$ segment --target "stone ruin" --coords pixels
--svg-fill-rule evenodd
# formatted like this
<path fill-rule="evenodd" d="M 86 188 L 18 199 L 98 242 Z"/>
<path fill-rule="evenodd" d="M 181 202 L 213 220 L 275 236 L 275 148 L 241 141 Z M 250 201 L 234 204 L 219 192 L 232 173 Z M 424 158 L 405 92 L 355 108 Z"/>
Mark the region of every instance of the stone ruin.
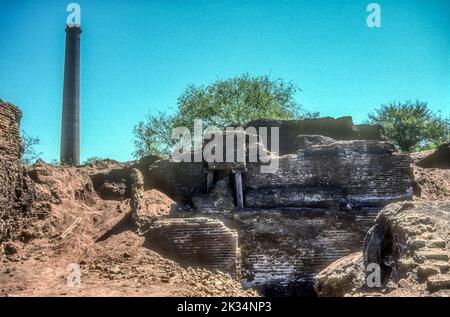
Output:
<path fill-rule="evenodd" d="M 410 297 L 435 296 L 449 297 L 450 291 L 450 264 L 449 260 L 450 202 L 446 201 L 410 201 L 394 203 L 387 206 L 378 214 L 373 226 L 366 235 L 361 251 L 342 258 L 323 270 L 316 276 L 315 287 L 317 294 L 322 297 L 359 296 L 379 296 L 387 293 L 391 296 L 406 296 Z M 366 269 L 368 265 L 378 263 L 380 270 L 380 285 L 375 288 L 368 287 L 366 281 L 371 271 Z"/>
<path fill-rule="evenodd" d="M 246 162 L 241 164 L 215 163 L 177 163 L 164 159 L 156 160 L 144 171 L 148 186 L 162 191 L 176 200 L 188 204 L 189 208 L 176 212 L 173 216 L 184 219 L 158 223 L 157 230 L 164 233 L 157 239 L 169 253 L 175 251 L 174 257 L 181 262 L 185 257 L 187 265 L 192 265 L 193 260 L 210 268 L 223 270 L 238 269 L 233 275 L 240 276 L 243 285 L 259 288 L 264 295 L 313 295 L 313 279 L 315 274 L 334 261 L 361 248 L 364 237 L 379 211 L 389 203 L 412 199 L 412 169 L 409 155 L 397 152 L 394 145 L 386 139 L 382 126 L 354 125 L 350 117 L 336 119 L 331 118 L 285 121 L 257 121 L 247 124 L 255 126 L 279 127 L 280 141 L 280 155 L 275 158 L 280 165 L 275 173 L 261 173 L 261 163 Z M 211 235 L 210 224 L 204 217 L 220 221 L 237 233 L 238 244 L 228 230 L 221 229 L 222 235 L 216 230 Z M 240 256 L 239 265 L 225 266 L 219 263 L 231 263 L 229 256 Z M 226 248 L 228 252 L 220 252 L 216 248 Z M 229 252 L 235 247 L 240 249 L 235 252 Z"/>
<path fill-rule="evenodd" d="M 390 202 L 412 199 L 412 171 L 409 155 L 398 152 L 386 138 L 381 126 L 353 125 L 350 117 L 284 121 L 256 121 L 248 124 L 254 126 L 280 127 L 280 153 L 276 158 L 280 166 L 275 173 L 264 174 L 260 172 L 261 163 L 246 162 L 242 164 L 177 163 L 156 157 L 148 157 L 136 162 L 117 163 L 114 168 L 90 174 L 94 188 L 102 199 L 122 200 L 131 198 L 138 230 L 146 237 L 146 245 L 187 266 L 196 266 L 226 272 L 239 278 L 244 286 L 256 287 L 265 295 L 313 295 L 313 279 L 316 274 L 335 260 L 361 249 L 364 237 L 380 210 Z M 17 238 L 22 216 L 30 216 L 34 185 L 20 161 L 21 143 L 19 132 L 20 111 L 14 105 L 0 102 L 0 241 Z M 148 214 L 144 195 L 152 189 L 160 190 L 177 202 L 168 218 L 158 216 L 170 212 L 162 205 Z M 137 177 L 135 170 L 143 174 Z"/>

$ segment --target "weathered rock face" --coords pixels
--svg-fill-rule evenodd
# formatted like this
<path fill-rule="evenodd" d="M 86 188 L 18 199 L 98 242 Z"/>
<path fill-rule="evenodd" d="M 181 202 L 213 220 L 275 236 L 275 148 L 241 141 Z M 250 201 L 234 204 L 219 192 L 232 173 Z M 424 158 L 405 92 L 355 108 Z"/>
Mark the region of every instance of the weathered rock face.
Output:
<path fill-rule="evenodd" d="M 21 140 L 19 130 L 21 114 L 20 110 L 12 104 L 4 102 L 0 99 L 0 242 L 6 240 L 14 238 L 18 233 L 20 225 L 19 218 L 28 214 L 33 200 L 34 192 L 33 184 L 27 176 L 25 168 L 20 165 Z"/>
<path fill-rule="evenodd" d="M 201 217 L 196 218 L 176 218 L 157 220 L 146 233 L 146 245 L 162 254 L 172 258 L 186 266 L 199 267 L 226 272 L 235 276 L 239 275 L 239 257 L 238 237 L 237 232 L 228 228 L 220 221 Z"/>
<path fill-rule="evenodd" d="M 285 155 L 278 158 L 279 167 L 275 173 L 260 173 L 260 163 L 248 163 L 248 170 L 244 175 L 245 207 L 252 208 L 299 207 L 340 207 L 344 209 L 387 204 L 387 202 L 412 198 L 412 170 L 409 156 L 401 153 L 394 153 L 395 148 L 390 142 L 368 141 L 342 141 L 329 144 L 310 146 L 300 149 L 297 155 Z"/>
<path fill-rule="evenodd" d="M 447 142 L 439 146 L 433 153 L 419 161 L 417 164 L 419 167 L 426 168 L 432 168 L 449 169 L 450 167 L 450 141 Z"/>
<path fill-rule="evenodd" d="M 375 224 L 366 235 L 362 254 L 363 265 L 350 264 L 342 260 L 336 262 L 318 274 L 316 289 L 319 295 L 326 296 L 335 296 L 350 295 L 357 296 L 376 292 L 387 295 L 392 294 L 406 296 L 426 296 L 431 294 L 441 296 L 450 296 L 449 256 L 450 210 L 450 202 L 428 202 L 405 202 L 392 204 L 384 208 L 377 217 Z M 381 288 L 371 288 L 366 285 L 365 269 L 370 264 L 380 265 L 380 274 Z M 340 279 L 342 283 L 333 283 L 333 277 L 345 271 L 347 263 L 352 274 L 346 274 L 347 278 Z"/>
<path fill-rule="evenodd" d="M 319 135 L 331 138 L 337 140 L 373 140 L 384 141 L 388 139 L 385 136 L 384 129 L 378 125 L 354 125 L 351 117 L 335 118 L 325 118 L 298 120 L 257 120 L 249 122 L 245 127 L 256 127 L 254 128 L 264 127 L 268 127 L 268 141 L 270 138 L 270 127 L 279 127 L 279 133 L 280 155 L 295 153 L 298 151 L 296 139 L 298 135 Z M 270 146 L 270 140 L 268 145 Z"/>

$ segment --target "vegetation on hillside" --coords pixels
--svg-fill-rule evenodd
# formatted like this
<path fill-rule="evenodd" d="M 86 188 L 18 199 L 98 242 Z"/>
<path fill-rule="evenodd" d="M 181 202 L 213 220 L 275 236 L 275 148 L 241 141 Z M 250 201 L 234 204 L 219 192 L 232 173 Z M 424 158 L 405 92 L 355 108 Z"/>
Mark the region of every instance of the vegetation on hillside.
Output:
<path fill-rule="evenodd" d="M 450 138 L 450 119 L 442 117 L 441 113 L 430 110 L 426 102 L 418 101 L 413 102 L 407 101 L 403 103 L 393 102 L 386 105 L 382 105 L 373 113 L 369 114 L 369 123 L 375 123 L 383 125 L 387 135 L 397 146 L 400 150 L 409 152 L 432 149 L 446 141 Z"/>

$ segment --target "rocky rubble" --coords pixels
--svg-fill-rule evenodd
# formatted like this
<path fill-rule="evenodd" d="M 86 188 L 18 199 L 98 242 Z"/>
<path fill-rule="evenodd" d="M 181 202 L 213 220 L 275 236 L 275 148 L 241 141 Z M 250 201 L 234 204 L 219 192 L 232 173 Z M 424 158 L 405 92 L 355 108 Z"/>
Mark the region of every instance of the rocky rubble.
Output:
<path fill-rule="evenodd" d="M 420 200 L 450 200 L 450 169 L 426 168 L 422 168 L 414 165 L 414 182 L 413 184 L 415 199 Z"/>
<path fill-rule="evenodd" d="M 218 181 L 213 188 L 209 194 L 201 194 L 197 195 L 192 198 L 193 205 L 195 210 L 200 213 L 211 214 L 223 214 L 230 213 L 235 211 L 235 205 L 233 195 L 230 189 L 230 185 L 228 180 L 225 178 Z"/>
<path fill-rule="evenodd" d="M 357 252 L 337 260 L 316 275 L 315 280 L 315 289 L 318 295 L 322 297 L 342 297 L 349 293 L 356 288 L 361 287 L 364 280 L 364 267 L 362 257 L 362 252 Z"/>
<path fill-rule="evenodd" d="M 316 290 L 320 296 L 346 295 L 361 296 L 378 293 L 385 295 L 426 296 L 430 295 L 441 296 L 450 296 L 449 253 L 450 211 L 450 202 L 424 201 L 426 202 L 411 202 L 395 203 L 388 206 L 379 214 L 374 225 L 366 235 L 362 257 L 349 262 L 343 259 L 339 260 L 318 274 L 316 281 Z M 380 288 L 369 288 L 364 279 L 365 274 L 363 269 L 372 263 L 380 265 L 382 284 Z M 339 283 L 335 283 L 335 276 L 339 276 Z M 361 267 L 361 258 L 364 263 Z"/>

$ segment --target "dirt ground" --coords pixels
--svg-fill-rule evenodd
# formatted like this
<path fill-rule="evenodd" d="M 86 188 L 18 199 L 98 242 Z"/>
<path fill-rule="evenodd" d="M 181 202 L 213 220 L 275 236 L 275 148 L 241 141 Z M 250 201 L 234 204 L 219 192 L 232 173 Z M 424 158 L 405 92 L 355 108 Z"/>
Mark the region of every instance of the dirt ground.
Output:
<path fill-rule="evenodd" d="M 47 241 L 36 241 L 20 250 L 20 255 L 10 258 L 4 258 L 0 266 L 0 294 L 4 296 L 249 296 L 257 294 L 251 291 L 243 291 L 238 281 L 225 274 L 209 272 L 205 270 L 189 268 L 183 268 L 175 262 L 165 258 L 152 251 L 142 247 L 143 238 L 129 231 L 125 231 L 100 242 L 91 248 L 81 249 L 84 254 L 79 257 L 62 252 L 57 255 Z M 72 275 L 70 270 L 72 262 L 80 265 L 80 285 L 67 283 Z"/>
<path fill-rule="evenodd" d="M 414 175 L 414 198 L 418 200 L 450 200 L 450 169 L 426 168 L 419 167 L 413 163 Z M 418 162 L 419 160 L 432 153 L 434 151 L 422 151 L 424 152 L 412 153 L 411 156 L 414 163 Z"/>
<path fill-rule="evenodd" d="M 0 249 L 0 296 L 258 296 L 254 290 L 243 290 L 239 280 L 221 272 L 212 272 L 197 268 L 183 267 L 171 260 L 143 246 L 144 237 L 136 233 L 131 217 L 129 200 L 119 201 L 107 201 L 100 199 L 92 189 L 92 184 L 84 169 L 41 166 L 32 170 L 37 192 L 36 207 L 39 211 L 36 217 L 23 219 L 22 231 L 17 241 L 3 243 Z M 168 204 L 172 202 L 171 198 L 165 197 Z M 161 203 L 161 193 L 156 203 Z M 76 270 L 78 265 L 80 274 Z"/>

